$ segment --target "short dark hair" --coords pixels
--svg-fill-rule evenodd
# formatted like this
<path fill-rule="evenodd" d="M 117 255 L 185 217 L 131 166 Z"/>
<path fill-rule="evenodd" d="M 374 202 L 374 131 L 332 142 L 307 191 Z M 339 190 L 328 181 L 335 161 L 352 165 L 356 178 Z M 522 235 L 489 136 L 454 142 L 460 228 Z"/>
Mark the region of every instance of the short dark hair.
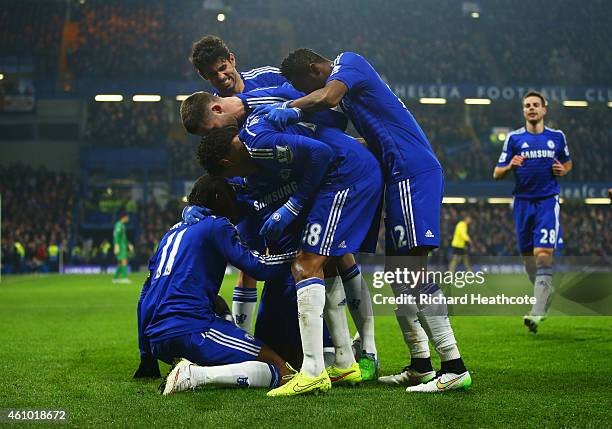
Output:
<path fill-rule="evenodd" d="M 209 135 L 201 140 L 198 148 L 197 157 L 200 164 L 210 175 L 221 176 L 224 168 L 219 165 L 219 161 L 226 157 L 230 150 L 232 140 L 238 133 L 238 127 L 234 126 L 229 126 L 213 130 Z"/>
<path fill-rule="evenodd" d="M 543 106 L 547 106 L 548 104 L 547 100 L 541 92 L 533 90 L 531 90 L 529 91 L 523 95 L 522 100 L 523 103 L 525 99 L 531 96 L 534 96 L 540 98 L 543 104 Z"/>
<path fill-rule="evenodd" d="M 196 92 L 188 97 L 181 103 L 180 110 L 181 120 L 184 127 L 190 134 L 197 134 L 200 126 L 200 122 L 209 120 L 212 114 L 208 106 L 214 101 L 219 98 L 207 92 Z"/>
<path fill-rule="evenodd" d="M 299 78 L 307 74 L 310 69 L 310 64 L 330 62 L 331 61 L 310 49 L 306 48 L 301 48 L 292 52 L 282 61 L 281 68 L 281 73 L 287 80 L 291 81 L 292 79 Z"/>
<path fill-rule="evenodd" d="M 222 178 L 208 175 L 204 175 L 197 178 L 187 199 L 188 205 L 195 205 L 209 208 L 216 214 L 220 214 L 220 210 L 224 209 L 224 204 L 228 198 L 235 198 L 235 194 L 231 186 Z"/>
<path fill-rule="evenodd" d="M 211 35 L 207 35 L 193 44 L 190 60 L 196 69 L 202 74 L 204 69 L 212 65 L 220 59 L 228 60 L 230 56 L 230 52 L 227 46 L 223 40 L 217 36 Z"/>

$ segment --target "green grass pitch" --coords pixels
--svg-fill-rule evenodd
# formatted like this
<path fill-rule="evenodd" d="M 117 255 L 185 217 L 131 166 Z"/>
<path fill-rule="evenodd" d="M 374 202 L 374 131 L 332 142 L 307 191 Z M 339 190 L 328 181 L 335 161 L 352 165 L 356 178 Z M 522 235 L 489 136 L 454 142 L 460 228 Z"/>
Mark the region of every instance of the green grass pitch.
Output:
<path fill-rule="evenodd" d="M 29 276 L 4 278 L 0 286 L 0 408 L 43 409 L 64 409 L 68 411 L 71 425 L 81 427 L 169 427 L 234 428 L 307 426 L 312 428 L 335 427 L 373 428 L 388 427 L 610 427 L 612 364 L 612 317 L 551 317 L 536 335 L 528 334 L 519 317 L 454 317 L 453 323 L 462 354 L 474 380 L 472 390 L 439 395 L 416 395 L 372 382 L 357 388 L 335 388 L 327 395 L 274 399 L 265 397 L 266 390 L 217 389 L 188 392 L 165 398 L 157 394 L 158 381 L 134 381 L 131 377 L 138 364 L 136 309 L 143 274 L 132 274 L 133 285 L 112 285 L 109 276 Z M 393 317 L 381 316 L 375 321 L 382 374 L 399 372 L 407 362 L 407 352 Z M 235 277 L 228 275 L 221 291 L 230 300 Z M 505 276 L 502 282 L 525 281 L 522 276 Z"/>

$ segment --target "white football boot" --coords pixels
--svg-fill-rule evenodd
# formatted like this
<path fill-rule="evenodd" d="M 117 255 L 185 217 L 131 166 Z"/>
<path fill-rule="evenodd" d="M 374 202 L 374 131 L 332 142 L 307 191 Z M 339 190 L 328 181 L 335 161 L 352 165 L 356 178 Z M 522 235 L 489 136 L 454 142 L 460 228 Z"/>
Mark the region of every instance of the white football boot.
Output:
<path fill-rule="evenodd" d="M 429 381 L 435 377 L 436 373 L 435 371 L 431 371 L 422 373 L 415 370 L 409 367 L 405 367 L 401 373 L 397 374 L 379 377 L 378 380 L 379 382 L 390 385 L 398 385 L 413 386 L 421 384 Z"/>
<path fill-rule="evenodd" d="M 472 384 L 472 380 L 469 372 L 466 370 L 463 374 L 448 373 L 438 374 L 428 382 L 413 386 L 407 387 L 406 392 L 412 392 L 433 393 L 442 392 L 459 389 L 460 390 L 467 390 Z"/>
<path fill-rule="evenodd" d="M 181 359 L 170 372 L 160 387 L 161 392 L 165 396 L 183 391 L 190 390 L 194 388 L 191 381 L 191 376 L 190 367 L 194 364 L 186 359 Z"/>
<path fill-rule="evenodd" d="M 528 328 L 529 331 L 535 334 L 537 333 L 539 325 L 547 318 L 544 316 L 538 316 L 529 314 L 524 316 L 523 321 L 524 321 L 524 325 Z"/>

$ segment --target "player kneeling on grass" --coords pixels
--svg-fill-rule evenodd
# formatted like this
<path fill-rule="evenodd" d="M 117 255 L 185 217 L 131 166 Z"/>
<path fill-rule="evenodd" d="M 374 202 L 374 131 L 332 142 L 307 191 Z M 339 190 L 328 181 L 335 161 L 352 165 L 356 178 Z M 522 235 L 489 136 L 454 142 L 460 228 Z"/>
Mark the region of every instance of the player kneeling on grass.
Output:
<path fill-rule="evenodd" d="M 143 288 L 138 306 L 139 342 L 141 357 L 145 360 L 157 359 L 170 363 L 178 358 L 183 358 L 171 371 L 161 387 L 162 393 L 166 395 L 207 385 L 254 387 L 276 387 L 283 383 L 294 371 L 270 348 L 229 321 L 215 314 L 215 304 L 228 262 L 259 280 L 267 280 L 286 271 L 295 254 L 263 256 L 251 251 L 240 242 L 237 231 L 231 222 L 235 219 L 236 203 L 233 191 L 223 179 L 201 176 L 196 182 L 188 198 L 190 204 L 209 207 L 214 214 L 193 225 L 180 222 L 173 226 L 162 239 L 149 265 L 150 274 Z"/>

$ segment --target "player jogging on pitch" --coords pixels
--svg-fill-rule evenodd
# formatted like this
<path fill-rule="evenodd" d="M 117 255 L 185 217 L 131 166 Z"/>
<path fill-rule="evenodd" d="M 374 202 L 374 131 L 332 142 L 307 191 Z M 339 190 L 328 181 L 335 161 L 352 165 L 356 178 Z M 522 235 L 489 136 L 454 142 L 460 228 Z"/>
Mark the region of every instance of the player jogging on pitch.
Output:
<path fill-rule="evenodd" d="M 529 279 L 533 283 L 536 302 L 529 313 L 524 318 L 524 323 L 531 332 L 536 333 L 540 324 L 544 320 L 551 301 L 553 291 L 552 276 L 553 253 L 558 243 L 560 223 L 559 184 L 556 179 L 569 173 L 573 167 L 564 133 L 544 126 L 544 119 L 547 113 L 547 101 L 541 93 L 531 90 L 522 99 L 523 114 L 526 126 L 509 133 L 505 142 L 497 165 L 494 170 L 493 179 L 498 180 L 504 178 L 508 172 L 513 171 L 515 176 L 514 200 L 513 209 L 519 250 L 522 256 Z"/>
<path fill-rule="evenodd" d="M 443 171 L 424 133 L 412 115 L 368 62 L 360 55 L 350 52 L 341 53 L 333 62 L 308 49 L 298 49 L 287 56 L 282 62 L 281 71 L 296 89 L 309 95 L 275 106 L 266 106 L 258 109 L 257 113 L 269 112 L 267 117 L 279 127 L 301 121 L 304 113 L 340 106 L 350 119 L 381 164 L 385 181 L 386 229 L 387 256 L 402 256 L 402 264 L 406 264 L 411 271 L 426 273 L 428 253 L 434 248 L 439 247 L 440 229 L 440 214 L 443 190 Z M 408 384 L 407 392 L 436 392 L 468 388 L 471 384 L 471 377 L 461 358 L 445 306 L 408 305 L 401 305 L 398 320 L 411 354 L 411 364 L 400 374 L 379 378 L 380 381 L 391 384 Z M 441 295 L 442 291 L 426 278 L 417 285 L 392 285 L 395 294 Z M 428 336 L 441 358 L 441 370 L 437 373 L 433 372 L 428 345 Z M 389 258 L 387 264 L 399 264 L 396 257 L 393 263 Z M 396 268 L 390 265 L 387 270 Z"/>

